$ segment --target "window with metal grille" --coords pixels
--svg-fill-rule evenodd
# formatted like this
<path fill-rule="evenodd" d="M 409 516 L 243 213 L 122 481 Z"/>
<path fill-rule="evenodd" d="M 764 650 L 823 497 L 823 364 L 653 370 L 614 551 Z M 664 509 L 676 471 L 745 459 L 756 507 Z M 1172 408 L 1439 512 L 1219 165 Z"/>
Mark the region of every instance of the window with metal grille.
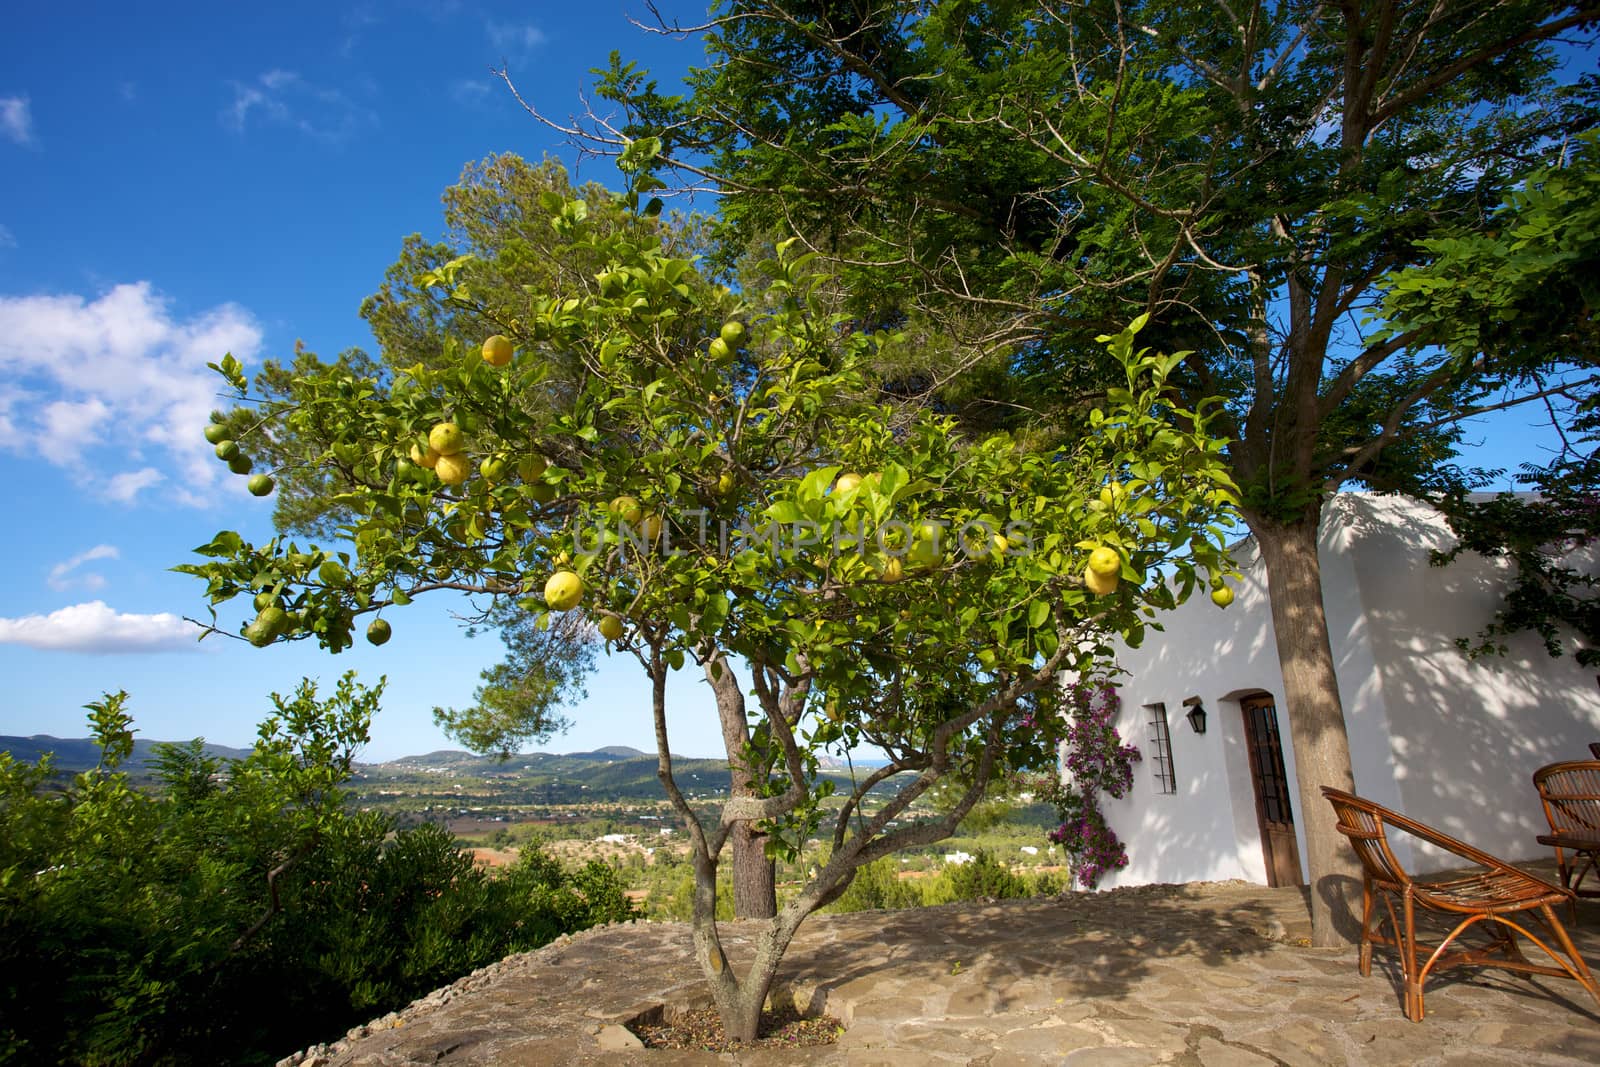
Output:
<path fill-rule="evenodd" d="M 1159 794 L 1176 794 L 1176 781 L 1166 711 L 1164 703 L 1145 705 L 1148 716 L 1152 754 L 1151 762 Z"/>

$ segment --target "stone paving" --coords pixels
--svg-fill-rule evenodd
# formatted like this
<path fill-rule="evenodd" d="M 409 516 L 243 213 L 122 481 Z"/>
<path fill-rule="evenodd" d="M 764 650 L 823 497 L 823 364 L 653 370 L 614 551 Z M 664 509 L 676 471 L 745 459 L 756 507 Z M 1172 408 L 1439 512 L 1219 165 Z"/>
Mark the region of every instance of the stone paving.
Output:
<path fill-rule="evenodd" d="M 1600 1064 L 1600 1007 L 1575 982 L 1459 968 L 1428 983 L 1422 1024 L 1404 1019 L 1396 967 L 1379 952 L 1370 979 L 1358 976 L 1355 949 L 1311 950 L 1306 899 L 1299 890 L 1272 890 L 1236 882 L 1138 888 L 1020 902 L 822 916 L 808 919 L 786 957 L 776 994 L 840 1017 L 847 1030 L 831 1047 L 722 1053 L 643 1050 L 623 1025 L 640 1017 L 708 1005 L 683 925 L 636 923 L 590 931 L 485 969 L 398 1012 L 351 1032 L 344 1041 L 283 1061 L 325 1067 L 432 1064 L 559 1067 L 582 1064 L 906 1065 L 1175 1064 L 1191 1067 L 1398 1064 Z M 1584 902 L 1571 932 L 1591 966 L 1600 965 L 1600 903 Z M 723 941 L 736 968 L 745 960 L 755 926 L 728 924 Z"/>

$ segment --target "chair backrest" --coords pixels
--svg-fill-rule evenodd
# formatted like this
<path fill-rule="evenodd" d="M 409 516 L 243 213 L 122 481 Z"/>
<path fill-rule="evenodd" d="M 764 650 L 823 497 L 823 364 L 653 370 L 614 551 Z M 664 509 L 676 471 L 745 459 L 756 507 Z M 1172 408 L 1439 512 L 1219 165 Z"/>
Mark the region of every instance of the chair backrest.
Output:
<path fill-rule="evenodd" d="M 1484 851 L 1450 835 L 1362 797 L 1323 785 L 1322 792 L 1339 817 L 1339 833 L 1346 835 L 1370 877 L 1382 884 L 1402 889 L 1409 885 L 1424 889 L 1427 885 L 1414 880 L 1390 850 L 1387 827 L 1393 827 L 1480 867 L 1516 877 L 1524 894 L 1566 894 L 1566 890 Z"/>
<path fill-rule="evenodd" d="M 1334 808 L 1338 821 L 1337 830 L 1346 836 L 1370 877 L 1382 883 L 1402 887 L 1410 883 L 1411 878 L 1390 849 L 1385 828 L 1385 819 L 1396 814 L 1382 806 L 1354 795 L 1324 786 L 1321 791 Z"/>
<path fill-rule="evenodd" d="M 1583 834 L 1589 837 L 1600 833 L 1600 759 L 1580 761 L 1563 761 L 1540 768 L 1532 777 L 1539 794 L 1552 831 Z"/>

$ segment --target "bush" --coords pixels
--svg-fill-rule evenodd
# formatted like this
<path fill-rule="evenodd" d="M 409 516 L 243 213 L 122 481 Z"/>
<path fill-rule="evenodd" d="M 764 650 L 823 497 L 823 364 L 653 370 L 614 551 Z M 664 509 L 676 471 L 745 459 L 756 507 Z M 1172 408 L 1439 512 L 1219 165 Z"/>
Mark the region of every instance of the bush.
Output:
<path fill-rule="evenodd" d="M 131 721 L 120 693 L 88 707 L 102 763 L 63 787 L 47 759 L 29 766 L 0 753 L 0 1063 L 124 1064 L 267 1063 L 298 1047 L 333 1038 L 357 1022 L 400 1006 L 477 967 L 576 930 L 633 916 L 615 871 L 596 862 L 571 875 L 535 847 L 500 879 L 481 872 L 443 829 L 427 824 L 398 831 L 388 816 L 349 810 L 342 788 L 382 690 L 359 688 L 347 674 L 333 699 L 319 702 L 309 681 L 276 705 L 249 757 L 226 764 L 205 756 L 198 741 L 160 751 L 157 791 L 137 791 L 118 766 L 132 750 Z"/>
<path fill-rule="evenodd" d="M 1029 887 L 1024 879 L 1014 874 L 986 850 L 980 850 L 967 863 L 948 865 L 927 890 L 928 903 L 935 904 L 986 899 L 1013 899 L 1024 898 L 1031 895 Z"/>
<path fill-rule="evenodd" d="M 847 890 L 827 909 L 834 912 L 849 912 L 865 910 L 919 907 L 924 903 L 922 893 L 916 883 L 910 880 L 902 881 L 898 876 L 898 865 L 893 858 L 884 858 L 859 868 Z"/>

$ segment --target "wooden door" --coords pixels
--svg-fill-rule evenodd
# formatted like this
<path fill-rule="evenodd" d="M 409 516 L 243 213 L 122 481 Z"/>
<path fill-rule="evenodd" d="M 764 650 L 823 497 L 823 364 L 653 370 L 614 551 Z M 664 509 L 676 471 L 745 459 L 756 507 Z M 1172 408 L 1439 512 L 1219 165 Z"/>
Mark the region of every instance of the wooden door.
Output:
<path fill-rule="evenodd" d="M 1259 826 L 1269 887 L 1302 885 L 1289 782 L 1283 758 L 1274 702 L 1270 696 L 1263 695 L 1242 700 L 1241 704 Z"/>

